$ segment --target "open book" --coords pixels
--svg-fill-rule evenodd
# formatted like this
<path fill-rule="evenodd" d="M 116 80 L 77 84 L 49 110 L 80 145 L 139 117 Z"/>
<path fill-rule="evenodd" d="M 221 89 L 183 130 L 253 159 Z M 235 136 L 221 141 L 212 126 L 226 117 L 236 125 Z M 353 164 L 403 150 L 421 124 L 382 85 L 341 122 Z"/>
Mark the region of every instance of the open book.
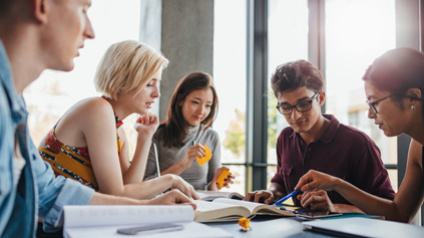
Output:
<path fill-rule="evenodd" d="M 128 237 L 128 235 L 119 234 L 117 229 L 145 226 L 149 227 L 160 224 L 175 224 L 183 227 L 179 230 L 161 233 L 157 232 L 148 235 L 148 237 L 228 237 L 232 237 L 232 235 L 222 229 L 212 227 L 199 223 L 193 221 L 195 213 L 192 207 L 183 205 L 168 206 L 164 205 L 150 206 L 126 206 L 122 205 L 108 206 L 99 205 L 97 206 L 64 206 L 64 225 L 63 229 L 64 237 L 74 238 L 97 237 L 107 238 L 112 237 Z"/>
<path fill-rule="evenodd" d="M 195 221 L 202 222 L 212 221 L 227 220 L 238 219 L 243 217 L 247 217 L 252 214 L 283 216 L 294 216 L 296 215 L 292 212 L 284 210 L 280 210 L 279 208 L 264 204 L 250 202 L 224 198 L 218 198 L 210 202 L 200 200 L 196 200 L 195 202 L 197 206 L 196 212 L 196 216 Z"/>
<path fill-rule="evenodd" d="M 201 200 L 208 201 L 212 201 L 217 198 L 227 198 L 239 200 L 243 200 L 244 196 L 236 192 L 232 192 L 216 191 L 212 191 L 198 190 L 195 192 L 197 192 L 201 199 Z"/>

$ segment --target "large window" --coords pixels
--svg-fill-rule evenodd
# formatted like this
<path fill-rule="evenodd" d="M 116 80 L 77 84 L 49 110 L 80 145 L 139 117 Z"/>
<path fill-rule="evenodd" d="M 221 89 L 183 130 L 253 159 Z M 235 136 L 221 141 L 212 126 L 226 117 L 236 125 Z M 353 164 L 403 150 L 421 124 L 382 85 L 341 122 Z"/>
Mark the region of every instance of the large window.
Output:
<path fill-rule="evenodd" d="M 367 108 L 363 91 L 361 78 L 365 70 L 375 57 L 388 49 L 396 47 L 396 34 L 395 3 L 400 6 L 402 1 L 384 0 L 215 0 L 214 31 L 214 81 L 217 88 L 220 104 L 218 115 L 213 127 L 219 133 L 222 145 L 222 162 L 227 165 L 238 179 L 231 189 L 245 194 L 248 181 L 262 180 L 261 188 L 266 188 L 275 171 L 276 160 L 275 143 L 281 129 L 287 126 L 285 119 L 275 110 L 276 100 L 269 86 L 269 81 L 277 65 L 299 59 L 308 59 L 315 63 L 317 58 L 321 59 L 319 67 L 325 75 L 327 97 L 324 112 L 334 114 L 342 123 L 354 126 L 366 132 L 377 144 L 381 150 L 383 162 L 396 168 L 397 160 L 397 138 L 386 138 L 366 115 Z M 109 45 L 125 39 L 139 40 L 140 0 L 115 1 L 105 0 L 100 2 L 94 2 L 89 12 L 97 39 L 86 41 L 86 47 L 80 52 L 81 56 L 75 59 L 75 70 L 68 72 L 45 71 L 24 93 L 30 113 L 29 124 L 31 134 L 37 144 L 69 107 L 83 98 L 97 95 L 92 82 L 97 64 Z M 392 183 L 397 189 L 396 169 L 390 171 Z M 254 168 L 264 166 L 265 173 L 249 172 L 249 167 Z M 255 90 L 259 85 L 262 91 L 252 96 L 252 83 Z M 317 26 L 323 27 L 320 33 L 311 37 L 311 32 L 316 31 Z M 131 122 L 124 124 L 126 131 L 133 131 Z M 249 152 L 261 147 L 267 147 L 258 154 Z M 258 134 L 249 134 L 252 128 L 263 132 Z M 255 111 L 258 104 L 263 110 Z M 324 17 L 310 18 L 315 14 Z M 265 118 L 259 118 L 257 114 L 263 114 Z M 250 73 L 259 69 L 260 73 Z"/>
<path fill-rule="evenodd" d="M 325 67 L 327 100 L 326 101 L 326 112 L 335 115 L 341 123 L 353 126 L 367 133 L 376 143 L 380 149 L 383 162 L 387 164 L 397 164 L 397 137 L 388 138 L 367 116 L 368 106 L 365 102 L 366 98 L 364 93 L 362 77 L 368 67 L 374 59 L 388 50 L 396 47 L 395 9 L 395 0 L 325 0 Z M 389 170 L 390 177 L 393 187 L 397 192 L 397 170 Z M 378 17 L 375 16 L 378 11 Z"/>
<path fill-rule="evenodd" d="M 395 10 L 395 0 L 331 0 L 321 1 L 299 0 L 270 0 L 266 1 L 252 0 L 241 0 L 235 1 L 215 0 L 214 76 L 221 100 L 220 112 L 214 127 L 220 133 L 223 147 L 223 162 L 237 167 L 237 175 L 247 175 L 238 179 L 237 190 L 266 189 L 276 170 L 276 153 L 275 149 L 276 139 L 283 128 L 287 126 L 285 119 L 275 109 L 276 99 L 270 87 L 270 80 L 277 66 L 293 60 L 306 59 L 317 65 L 325 76 L 326 82 L 326 103 L 323 109 L 324 113 L 334 114 L 341 123 L 353 126 L 365 132 L 375 141 L 381 150 L 383 162 L 390 168 L 389 172 L 393 187 L 397 191 L 397 138 L 387 138 L 367 117 L 367 106 L 363 88 L 362 75 L 375 58 L 387 50 L 396 47 Z M 265 93 L 250 93 L 258 88 Z M 256 116 L 262 113 L 266 114 L 266 119 Z M 267 169 L 255 171 L 255 167 L 263 167 Z M 243 186 L 253 182 L 254 186 Z M 259 153 L 249 151 L 258 149 Z M 255 181 L 262 181 L 254 185 Z M 263 104 L 266 108 L 261 110 Z"/>
<path fill-rule="evenodd" d="M 267 142 L 268 165 L 267 175 L 268 187 L 271 179 L 275 174 L 277 161 L 276 154 L 276 141 L 279 134 L 283 128 L 288 126 L 284 117 L 276 111 L 277 100 L 270 86 L 270 80 L 278 65 L 291 61 L 308 58 L 308 9 L 307 0 L 269 0 L 268 13 L 268 98 L 268 132 Z"/>
<path fill-rule="evenodd" d="M 111 44 L 124 40 L 138 40 L 139 36 L 140 10 L 140 2 L 136 0 L 117 1 L 113 0 L 104 0 L 102 1 L 95 1 L 89 10 L 88 14 L 93 26 L 96 38 L 91 40 L 86 40 L 85 46 L 80 52 L 80 56 L 74 59 L 75 67 L 71 72 L 61 72 L 49 70 L 44 71 L 38 80 L 29 86 L 24 93 L 29 111 L 30 111 L 29 124 L 30 133 L 37 146 L 41 140 L 65 112 L 75 103 L 84 98 L 98 95 L 95 90 L 93 81 L 97 65 L 104 53 Z M 133 123 L 127 120 L 134 120 L 133 118 L 129 118 L 123 122 L 129 137 L 136 133 L 133 127 Z"/>
<path fill-rule="evenodd" d="M 214 82 L 217 89 L 218 97 L 220 101 L 218 115 L 213 127 L 219 134 L 222 146 L 222 161 L 237 178 L 235 182 L 231 187 L 231 190 L 245 194 L 246 171 L 245 167 L 246 159 L 245 153 L 246 103 L 246 0 L 215 0 L 214 35 Z"/>

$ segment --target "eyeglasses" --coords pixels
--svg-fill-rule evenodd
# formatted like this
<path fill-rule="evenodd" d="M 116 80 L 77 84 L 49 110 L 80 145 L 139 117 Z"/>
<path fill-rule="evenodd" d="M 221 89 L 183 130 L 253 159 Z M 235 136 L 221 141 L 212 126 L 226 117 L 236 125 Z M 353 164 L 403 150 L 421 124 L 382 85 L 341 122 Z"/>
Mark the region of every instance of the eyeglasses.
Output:
<path fill-rule="evenodd" d="M 389 95 L 385 97 L 384 97 L 373 102 L 371 102 L 368 100 L 366 100 L 366 104 L 367 103 L 374 114 L 377 114 L 378 112 L 375 106 L 382 101 L 392 96 L 393 95 Z"/>
<path fill-rule="evenodd" d="M 305 100 L 300 102 L 295 105 L 291 105 L 286 103 L 278 103 L 278 105 L 276 107 L 281 114 L 285 115 L 289 115 L 293 112 L 293 108 L 296 108 L 297 111 L 302 112 L 306 112 L 310 110 L 311 110 L 313 100 L 319 95 L 320 91 L 317 91 L 309 100 Z"/>

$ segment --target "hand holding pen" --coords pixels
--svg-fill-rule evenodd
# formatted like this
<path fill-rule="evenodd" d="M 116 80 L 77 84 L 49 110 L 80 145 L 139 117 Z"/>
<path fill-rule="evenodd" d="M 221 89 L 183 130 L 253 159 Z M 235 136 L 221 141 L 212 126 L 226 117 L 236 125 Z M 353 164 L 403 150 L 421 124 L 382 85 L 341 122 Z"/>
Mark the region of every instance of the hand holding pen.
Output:
<path fill-rule="evenodd" d="M 292 197 L 296 195 L 300 192 L 302 191 L 299 189 L 296 190 L 285 196 L 272 205 L 273 207 L 277 207 L 281 205 L 283 202 Z"/>
<path fill-rule="evenodd" d="M 279 207 L 283 202 L 301 192 L 301 191 L 302 190 L 298 189 L 294 191 L 282 198 L 272 205 L 272 207 Z M 239 221 L 239 225 L 243 227 L 245 229 L 250 228 L 249 224 L 250 220 L 254 218 L 257 214 L 258 213 L 255 213 L 245 218 L 241 218 Z M 250 199 L 254 197 L 252 193 L 251 196 L 247 199 Z M 243 199 L 246 200 L 246 199 L 247 198 Z"/>

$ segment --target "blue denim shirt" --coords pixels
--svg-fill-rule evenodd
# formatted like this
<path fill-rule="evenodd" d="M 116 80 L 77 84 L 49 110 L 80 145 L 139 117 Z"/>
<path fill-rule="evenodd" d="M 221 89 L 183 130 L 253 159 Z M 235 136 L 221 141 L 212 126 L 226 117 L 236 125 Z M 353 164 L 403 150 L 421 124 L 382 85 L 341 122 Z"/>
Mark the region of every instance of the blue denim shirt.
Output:
<path fill-rule="evenodd" d="M 9 62 L 3 45 L 0 39 L 0 237 L 35 237 L 36 226 L 38 217 L 44 218 L 44 230 L 53 231 L 55 226 L 62 224 L 61 212 L 64 205 L 87 205 L 94 194 L 93 190 L 75 181 L 60 176 L 56 178 L 49 164 L 42 160 L 37 149 L 33 143 L 28 131 L 27 120 L 28 115 L 22 95 L 16 95 Z M 26 162 L 25 166 L 22 171 L 18 183 L 14 185 L 13 165 L 15 146 L 15 140 L 19 145 L 20 151 Z"/>

